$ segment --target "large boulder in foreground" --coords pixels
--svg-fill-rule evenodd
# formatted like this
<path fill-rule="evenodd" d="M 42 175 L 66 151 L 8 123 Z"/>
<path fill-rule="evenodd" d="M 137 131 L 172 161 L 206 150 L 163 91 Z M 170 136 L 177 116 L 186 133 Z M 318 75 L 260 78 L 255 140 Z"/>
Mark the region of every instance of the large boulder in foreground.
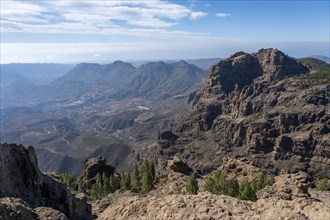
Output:
<path fill-rule="evenodd" d="M 40 207 L 47 207 L 52 208 L 52 215 L 56 216 L 63 216 L 59 219 L 65 219 L 63 215 L 70 219 L 92 219 L 91 208 L 86 202 L 75 197 L 65 185 L 48 176 L 42 174 L 38 167 L 37 159 L 33 147 L 25 147 L 21 145 L 11 144 L 0 144 L 0 168 L 1 172 L 0 179 L 0 198 L 7 197 L 4 199 L 0 200 L 0 216 L 6 219 L 11 219 L 11 213 L 16 213 L 18 216 L 21 213 L 28 213 L 21 218 L 27 220 L 36 218 L 30 216 L 37 216 L 43 213 L 42 215 L 48 215 L 49 210 L 45 211 L 45 208 L 39 208 L 37 212 L 30 210 Z M 12 200 L 12 198 L 18 198 L 21 200 Z"/>

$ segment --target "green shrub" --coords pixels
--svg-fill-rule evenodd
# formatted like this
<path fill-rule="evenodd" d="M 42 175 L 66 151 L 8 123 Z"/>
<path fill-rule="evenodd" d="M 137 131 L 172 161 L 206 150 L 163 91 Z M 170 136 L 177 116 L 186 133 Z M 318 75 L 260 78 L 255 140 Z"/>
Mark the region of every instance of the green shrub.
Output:
<path fill-rule="evenodd" d="M 328 180 L 326 179 L 322 179 L 319 183 L 316 188 L 317 191 L 327 191 L 328 189 L 328 185 L 327 187 L 328 183 Z"/>
<path fill-rule="evenodd" d="M 197 176 L 196 173 L 193 173 L 189 178 L 187 183 L 186 186 L 186 190 L 189 195 L 197 195 L 199 189 L 197 180 Z"/>

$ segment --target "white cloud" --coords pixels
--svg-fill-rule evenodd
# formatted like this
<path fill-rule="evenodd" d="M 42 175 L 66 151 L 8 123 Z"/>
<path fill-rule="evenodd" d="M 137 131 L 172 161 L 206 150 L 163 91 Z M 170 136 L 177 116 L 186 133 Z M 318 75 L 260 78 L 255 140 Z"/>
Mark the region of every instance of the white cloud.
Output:
<path fill-rule="evenodd" d="M 230 13 L 217 13 L 216 16 L 221 17 L 227 17 L 231 15 Z"/>
<path fill-rule="evenodd" d="M 81 33 L 92 32 L 98 34 L 104 31 L 107 32 L 111 29 L 131 29 L 143 27 L 144 28 L 166 29 L 178 24 L 183 19 L 195 20 L 208 15 L 204 12 L 197 12 L 183 5 L 176 3 L 167 1 L 155 0 L 122 1 L 118 0 L 114 1 L 102 1 L 98 0 L 82 1 L 77 0 L 53 1 L 28 1 L 19 0 L 17 1 L 1 1 L 1 23 L 6 24 L 0 28 L 5 32 L 10 32 L 14 30 L 24 32 L 46 32 L 75 33 L 80 30 Z"/>
<path fill-rule="evenodd" d="M 202 12 L 192 12 L 190 15 L 190 19 L 193 20 L 194 20 L 204 17 L 208 15 L 208 13 Z"/>

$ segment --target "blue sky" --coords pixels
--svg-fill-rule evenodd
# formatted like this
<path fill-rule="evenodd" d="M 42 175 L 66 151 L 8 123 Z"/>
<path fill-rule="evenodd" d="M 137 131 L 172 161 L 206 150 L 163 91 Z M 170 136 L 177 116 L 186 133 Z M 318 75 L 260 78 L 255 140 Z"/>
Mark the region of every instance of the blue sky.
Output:
<path fill-rule="evenodd" d="M 10 0 L 1 0 L 1 63 L 22 62 L 51 62 L 68 63 L 91 62 L 107 63 L 116 60 L 175 59 L 183 59 L 217 57 L 225 57 L 239 50 L 253 52 L 263 47 L 276 47 L 293 56 L 300 57 L 319 54 L 329 56 L 329 19 L 329 0 L 279 1 L 250 1 L 222 0 L 214 1 L 197 0 L 181 1 L 166 1 L 154 0 L 134 1 L 104 0 L 97 1 L 43 0 L 18 1 Z"/>

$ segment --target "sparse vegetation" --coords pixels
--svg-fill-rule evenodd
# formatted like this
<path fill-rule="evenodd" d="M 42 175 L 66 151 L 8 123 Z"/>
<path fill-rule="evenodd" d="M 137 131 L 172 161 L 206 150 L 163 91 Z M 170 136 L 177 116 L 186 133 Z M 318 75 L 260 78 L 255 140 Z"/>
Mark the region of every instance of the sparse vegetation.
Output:
<path fill-rule="evenodd" d="M 311 73 L 307 74 L 305 74 L 299 77 L 299 82 L 297 83 L 297 87 L 301 89 L 307 88 L 311 86 L 311 85 L 326 84 L 330 83 L 330 64 L 328 64 L 318 59 L 312 58 L 300 58 L 302 59 L 298 59 L 298 60 L 311 69 Z"/>

